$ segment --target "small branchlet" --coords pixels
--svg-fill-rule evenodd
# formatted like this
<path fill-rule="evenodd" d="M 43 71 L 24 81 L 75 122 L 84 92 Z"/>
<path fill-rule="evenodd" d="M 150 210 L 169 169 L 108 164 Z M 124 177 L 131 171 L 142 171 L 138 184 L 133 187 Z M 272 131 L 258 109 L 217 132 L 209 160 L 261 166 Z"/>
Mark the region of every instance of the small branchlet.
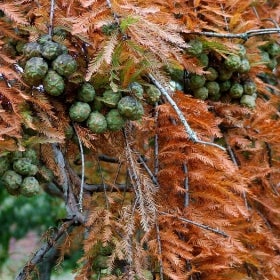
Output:
<path fill-rule="evenodd" d="M 53 22 L 54 16 L 55 4 L 55 0 L 51 0 L 50 11 L 49 26 L 48 31 L 48 33 L 51 37 L 53 30 Z"/>
<path fill-rule="evenodd" d="M 213 228 L 207 225 L 201 224 L 191 220 L 181 217 L 170 214 L 166 212 L 160 212 L 162 211 L 158 212 L 160 214 L 172 217 L 184 222 L 194 225 L 201 228 L 212 232 L 216 234 L 222 235 L 224 237 L 230 237 L 226 233 L 218 229 Z"/>
<path fill-rule="evenodd" d="M 84 157 L 83 146 L 80 138 L 77 132 L 76 125 L 75 123 L 73 126 L 77 137 L 80 151 L 81 157 L 82 170 L 81 175 L 81 182 L 80 186 L 79 201 L 78 203 L 80 212 L 83 212 L 83 192 L 85 177 L 85 161 Z"/>

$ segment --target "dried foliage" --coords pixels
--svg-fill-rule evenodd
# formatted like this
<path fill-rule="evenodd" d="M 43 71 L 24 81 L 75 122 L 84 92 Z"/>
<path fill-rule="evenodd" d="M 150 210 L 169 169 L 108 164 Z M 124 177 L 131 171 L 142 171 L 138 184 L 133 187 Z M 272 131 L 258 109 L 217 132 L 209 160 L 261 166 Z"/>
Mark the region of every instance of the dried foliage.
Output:
<path fill-rule="evenodd" d="M 279 1 L 215 0 L 174 1 L 114 0 L 110 1 L 90 0 L 55 1 L 53 26 L 60 29 L 61 34 L 54 34 L 56 40 L 63 43 L 78 63 L 78 70 L 71 77 L 63 95 L 57 98 L 46 94 L 41 87 L 30 87 L 22 80 L 21 67 L 24 57 L 14 49 L 17 44 L 33 41 L 49 31 L 50 1 L 15 1 L 8 0 L 0 2 L 0 154 L 10 151 L 23 150 L 30 146 L 40 146 L 41 162 L 54 172 L 54 181 L 63 192 L 69 219 L 77 219 L 76 227 L 57 245 L 60 251 L 59 263 L 63 257 L 77 247 L 83 248 L 83 255 L 76 270 L 76 279 L 136 279 L 211 280 L 280 279 L 280 222 L 279 184 L 280 148 L 279 88 L 260 79 L 259 73 L 270 72 L 260 61 L 259 47 L 272 38 L 279 41 L 277 34 L 252 37 L 246 42 L 236 39 L 196 36 L 193 32 L 242 33 L 254 29 L 279 27 L 280 7 Z M 220 59 L 227 53 L 233 53 L 236 43 L 245 43 L 248 58 L 252 66 L 248 76 L 258 87 L 257 103 L 255 109 L 248 109 L 236 103 L 204 101 L 193 98 L 187 90 L 174 92 L 172 97 L 199 139 L 224 146 L 226 152 L 213 146 L 192 142 L 174 108 L 162 98 L 156 107 L 144 101 L 145 113 L 141 121 L 130 121 L 124 130 L 97 135 L 82 124 L 75 124 L 77 134 L 85 149 L 86 170 L 81 170 L 81 158 L 75 137 L 67 138 L 66 131 L 72 125 L 67 112 L 81 82 L 88 81 L 94 85 L 98 94 L 110 87 L 115 92 L 122 90 L 129 93 L 128 85 L 136 80 L 146 87 L 150 82 L 149 73 L 168 89 L 170 74 L 166 69 L 174 66 L 187 72 L 204 73 L 198 61 L 186 52 L 190 41 L 198 37 L 210 50 L 215 51 Z M 85 174 L 83 213 L 74 212 L 81 181 L 81 173 Z M 53 145 L 63 153 L 64 159 L 58 159 Z M 273 73 L 278 80 L 279 72 L 276 68 Z M 95 185 L 101 192 L 91 191 Z M 21 274 L 17 279 L 25 279 Z"/>

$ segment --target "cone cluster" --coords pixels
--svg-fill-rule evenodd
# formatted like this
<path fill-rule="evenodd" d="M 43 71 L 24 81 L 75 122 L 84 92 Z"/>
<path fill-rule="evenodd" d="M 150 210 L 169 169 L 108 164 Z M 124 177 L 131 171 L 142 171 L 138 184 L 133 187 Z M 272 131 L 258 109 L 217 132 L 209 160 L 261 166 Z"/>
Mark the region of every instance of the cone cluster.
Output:
<path fill-rule="evenodd" d="M 142 102 L 144 91 L 143 87 L 138 82 L 132 82 L 126 91 L 119 91 L 115 92 L 111 89 L 104 90 L 101 95 L 97 95 L 93 86 L 89 83 L 83 83 L 79 89 L 75 101 L 71 106 L 69 110 L 69 115 L 71 120 L 77 122 L 84 123 L 89 129 L 95 133 L 103 133 L 107 131 L 117 131 L 123 128 L 127 120 L 140 120 L 144 113 L 144 108 Z M 160 97 L 160 91 L 155 87 L 151 85 L 146 89 L 145 97 L 146 101 L 152 104 L 158 101 Z"/>
<path fill-rule="evenodd" d="M 59 43 L 52 41 L 51 36 L 47 35 L 44 35 L 35 42 L 31 42 L 24 45 L 22 49 L 23 54 L 25 59 L 24 71 L 23 76 L 24 80 L 28 85 L 33 86 L 37 86 L 42 84 L 46 93 L 53 96 L 57 96 L 61 95 L 64 91 L 65 87 L 65 83 L 68 77 L 72 75 L 77 69 L 77 63 L 73 57 L 68 54 L 67 48 L 63 45 Z"/>
<path fill-rule="evenodd" d="M 24 152 L 16 151 L 0 157 L 0 183 L 5 187 L 9 194 L 14 195 L 22 195 L 28 197 L 36 195 L 40 192 L 40 184 L 45 182 L 53 176 L 52 172 L 44 166 L 40 166 L 36 150 L 30 148 L 25 150 Z"/>
<path fill-rule="evenodd" d="M 251 108 L 255 108 L 255 101 L 257 97 L 257 89 L 255 83 L 249 78 L 248 74 L 251 68 L 250 63 L 246 55 L 246 49 L 242 44 L 237 44 L 235 52 L 219 59 L 213 51 L 208 52 L 203 48 L 203 44 L 197 40 L 193 40 L 188 43 L 192 46 L 188 50 L 189 55 L 192 55 L 196 57 L 206 74 L 200 75 L 191 72 L 187 78 L 187 88 L 194 97 L 204 100 L 208 100 L 217 101 L 221 100 L 225 97 L 233 101 L 237 101 L 241 104 Z"/>
<path fill-rule="evenodd" d="M 279 80 L 277 76 L 275 75 L 274 71 L 278 64 L 278 60 L 277 60 L 280 55 L 280 45 L 274 40 L 270 40 L 269 42 L 262 46 L 260 48 L 261 55 L 263 63 L 270 71 L 258 74 L 259 79 L 260 78 L 266 83 L 273 86 L 279 86 Z M 271 87 L 267 87 L 267 90 L 273 93 L 274 93 L 275 90 Z"/>

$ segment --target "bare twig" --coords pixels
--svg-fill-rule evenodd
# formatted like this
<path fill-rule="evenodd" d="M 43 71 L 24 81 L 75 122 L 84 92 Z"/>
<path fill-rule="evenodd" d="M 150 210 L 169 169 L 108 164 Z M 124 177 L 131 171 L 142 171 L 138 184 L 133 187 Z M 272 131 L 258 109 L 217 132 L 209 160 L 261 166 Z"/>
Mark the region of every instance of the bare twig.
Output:
<path fill-rule="evenodd" d="M 188 172 L 187 164 L 185 162 L 183 165 L 183 169 L 185 176 L 184 182 L 185 192 L 185 197 L 184 206 L 187 207 L 189 206 L 189 187 Z"/>
<path fill-rule="evenodd" d="M 55 0 L 51 0 L 50 11 L 50 19 L 49 24 L 48 33 L 51 37 L 53 30 L 53 22 L 54 16 L 55 4 Z"/>
<path fill-rule="evenodd" d="M 61 185 L 63 192 L 65 201 L 67 199 L 68 193 L 68 176 L 67 176 L 65 168 L 66 168 L 65 163 L 64 157 L 58 145 L 56 144 L 52 144 L 52 149 L 54 153 L 54 158 L 58 168 L 61 179 Z"/>
<path fill-rule="evenodd" d="M 238 168 L 239 165 L 235 155 L 232 149 L 227 140 L 227 138 L 225 134 L 224 133 L 224 137 L 228 153 L 235 166 L 237 166 Z M 246 209 L 249 209 L 249 206 L 246 193 L 247 192 L 243 191 L 242 194 Z"/>
<path fill-rule="evenodd" d="M 159 266 L 160 280 L 163 280 L 164 278 L 163 264 L 162 257 L 162 247 L 161 243 L 160 232 L 157 218 L 155 222 L 156 233 L 158 248 L 158 253 L 160 257 L 159 260 Z"/>
<path fill-rule="evenodd" d="M 4 74 L 0 73 L 0 78 L 4 79 L 5 83 L 6 83 L 7 87 L 11 88 L 12 86 Z"/>
<path fill-rule="evenodd" d="M 148 76 L 154 84 L 161 92 L 161 93 L 167 100 L 173 108 L 177 114 L 180 120 L 184 127 L 186 132 L 191 140 L 195 143 L 199 143 L 201 144 L 213 146 L 225 151 L 225 148 L 221 146 L 211 142 L 207 142 L 205 141 L 199 140 L 195 132 L 192 130 L 184 116 L 182 112 L 179 108 L 176 103 L 169 94 L 167 90 L 155 79 L 153 75 L 149 74 L 148 75 Z"/>
<path fill-rule="evenodd" d="M 112 163 L 120 163 L 120 160 L 116 158 L 113 158 L 106 155 L 99 155 L 98 158 L 101 162 L 102 161 Z"/>
<path fill-rule="evenodd" d="M 157 175 L 159 171 L 159 159 L 158 157 L 159 153 L 158 136 L 157 131 L 154 137 L 154 169 L 154 174 L 156 178 L 157 176 Z M 154 118 L 155 122 L 155 126 L 157 129 L 158 125 L 158 121 L 159 113 L 157 108 L 158 104 L 157 102 L 155 105 L 155 114 Z"/>
<path fill-rule="evenodd" d="M 265 145 L 267 152 L 269 167 L 272 168 L 273 162 L 273 152 L 271 148 L 271 145 L 267 142 L 265 142 Z M 269 174 L 270 185 L 274 193 L 278 196 L 279 196 L 279 192 L 278 191 L 274 186 L 273 182 L 271 182 L 271 174 Z"/>
<path fill-rule="evenodd" d="M 229 28 L 228 21 L 225 15 L 224 5 L 221 3 L 220 2 L 220 6 L 222 10 L 225 24 L 226 26 L 226 31 L 229 32 Z"/>
<path fill-rule="evenodd" d="M 113 186 L 110 184 L 103 183 L 99 184 L 90 184 L 84 183 L 84 190 L 90 192 L 104 192 L 104 188 L 106 188 L 106 191 L 114 191 L 112 190 L 118 191 L 122 191 L 126 190 L 131 191 L 132 187 L 133 186 L 126 184 L 128 183 L 122 184 L 116 184 L 116 182 Z M 68 167 L 69 174 L 71 179 L 75 185 L 80 185 L 81 183 L 81 179 L 75 171 L 69 166 Z"/>
<path fill-rule="evenodd" d="M 266 19 L 262 19 L 262 21 L 270 21 L 274 24 L 277 29 L 280 29 L 279 24 L 277 23 L 278 22 L 271 18 L 264 18 Z"/>
<path fill-rule="evenodd" d="M 225 237 L 229 237 L 226 233 L 218 229 L 215 229 L 209 226 L 202 224 L 196 222 L 182 217 L 180 217 L 170 214 L 169 213 L 160 211 L 159 214 L 161 214 L 175 218 L 182 221 L 196 226 L 201 228 L 212 232 L 223 236 Z"/>
<path fill-rule="evenodd" d="M 152 181 L 156 187 L 160 187 L 159 186 L 158 182 L 155 176 L 145 162 L 142 156 L 140 154 L 138 158 L 141 164 L 144 168 L 150 177 Z"/>
<path fill-rule="evenodd" d="M 81 158 L 82 170 L 80 188 L 79 199 L 78 203 L 80 212 L 83 212 L 83 192 L 85 177 L 85 164 L 84 155 L 83 146 L 81 140 L 79 136 L 76 128 L 76 124 L 73 125 L 75 132 L 76 136 L 77 136 L 80 152 Z"/>
<path fill-rule="evenodd" d="M 118 167 L 114 180 L 114 185 L 116 185 L 116 183 L 120 174 L 121 169 L 122 165 L 121 161 L 118 165 Z"/>
<path fill-rule="evenodd" d="M 251 7 L 253 10 L 258 20 L 260 20 L 260 18 L 257 10 L 255 6 L 253 4 Z"/>
<path fill-rule="evenodd" d="M 132 187 L 133 186 L 129 186 L 126 184 L 115 184 L 115 188 L 114 188 L 110 185 L 104 184 L 85 184 L 84 187 L 84 189 L 90 192 L 104 192 L 104 187 L 106 190 L 107 191 L 114 191 L 114 189 L 117 191 L 131 191 Z"/>
<path fill-rule="evenodd" d="M 97 161 L 98 164 L 98 168 L 100 173 L 103 189 L 105 198 L 106 208 L 107 209 L 109 209 L 109 204 L 108 200 L 107 193 L 105 185 L 105 182 L 102 170 L 99 159 Z"/>
<path fill-rule="evenodd" d="M 110 0 L 106 0 L 106 2 L 109 8 L 112 9 L 112 5 Z"/>
<path fill-rule="evenodd" d="M 273 154 L 270 144 L 267 142 L 265 142 L 266 151 L 267 151 L 268 162 L 270 169 L 272 166 L 272 158 Z"/>
<path fill-rule="evenodd" d="M 235 155 L 232 149 L 227 140 L 227 138 L 225 134 L 224 133 L 225 145 L 226 143 L 226 148 L 231 159 L 235 166 L 236 164 L 237 168 L 239 165 Z"/>
<path fill-rule="evenodd" d="M 129 172 L 130 171 L 126 170 L 126 175 L 125 182 L 123 190 L 122 201 L 121 199 L 120 207 L 122 208 L 125 202 L 126 194 L 129 190 L 135 191 L 133 190 L 133 186 L 129 185 Z"/>
<path fill-rule="evenodd" d="M 269 221 L 261 211 L 257 208 L 255 208 L 255 209 L 259 215 L 263 220 L 266 225 L 269 229 L 270 231 L 272 228 L 272 227 Z"/>
<path fill-rule="evenodd" d="M 162 95 L 164 96 L 174 109 L 179 117 L 180 119 L 180 120 L 184 126 L 186 131 L 189 136 L 189 137 L 193 142 L 197 142 L 198 140 L 196 133 L 192 130 L 184 116 L 180 109 L 178 107 L 176 103 L 171 97 L 165 88 L 155 79 L 153 75 L 149 74 L 148 75 L 149 77 L 156 87 L 160 90 Z"/>

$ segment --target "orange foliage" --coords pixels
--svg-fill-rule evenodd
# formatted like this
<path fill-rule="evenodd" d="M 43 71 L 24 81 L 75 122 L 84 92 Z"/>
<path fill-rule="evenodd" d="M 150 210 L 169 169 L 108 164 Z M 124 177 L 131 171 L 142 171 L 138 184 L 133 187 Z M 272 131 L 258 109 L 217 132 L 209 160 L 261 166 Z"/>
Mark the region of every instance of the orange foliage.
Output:
<path fill-rule="evenodd" d="M 147 279 L 146 272 L 152 272 L 154 279 L 202 279 L 211 280 L 280 279 L 280 213 L 279 186 L 280 147 L 279 89 L 262 81 L 257 74 L 269 71 L 259 63 L 260 53 L 258 47 L 271 38 L 278 39 L 275 35 L 260 37 L 253 37 L 244 43 L 248 50 L 248 58 L 252 66 L 247 76 L 258 85 L 258 97 L 255 109 L 249 109 L 226 100 L 222 102 L 202 101 L 178 90 L 171 95 L 199 140 L 221 144 L 226 151 L 213 146 L 193 142 L 186 133 L 180 118 L 169 103 L 163 97 L 156 108 L 144 100 L 145 114 L 141 121 L 128 123 L 125 130 L 96 135 L 81 124 L 74 124 L 76 133 L 84 148 L 86 156 L 86 183 L 88 188 L 84 195 L 84 210 L 86 222 L 75 229 L 60 247 L 62 258 L 77 242 L 84 248 L 76 279 L 90 279 L 96 272 L 94 264 L 99 255 L 100 246 L 111 246 L 112 251 L 105 261 L 110 273 L 106 279 Z M 93 0 L 57 0 L 53 25 L 65 31 L 67 35 L 55 38 L 68 47 L 70 54 L 78 60 L 79 67 L 62 97 L 56 98 L 48 95 L 39 88 L 28 87 L 21 78 L 21 74 L 15 64 L 20 64 L 23 58 L 6 47 L 7 38 L 23 42 L 36 40 L 39 36 L 48 32 L 50 1 L 6 1 L 0 4 L 0 9 L 6 15 L 0 18 L 1 51 L 0 58 L 0 153 L 40 144 L 41 161 L 54 172 L 57 184 L 62 186 L 64 178 L 52 151 L 52 143 L 59 143 L 66 159 L 73 164 L 79 149 L 74 139 L 66 139 L 65 131 L 71 124 L 68 111 L 81 81 L 88 81 L 95 85 L 97 94 L 110 87 L 116 91 L 121 90 L 128 92 L 127 85 L 136 80 L 145 86 L 150 82 L 147 74 L 153 74 L 167 89 L 170 78 L 165 66 L 176 65 L 189 72 L 202 73 L 202 68 L 197 63 L 197 59 L 188 56 L 185 51 L 190 40 L 197 37 L 193 32 L 242 33 L 252 29 L 275 27 L 271 21 L 261 20 L 271 17 L 279 21 L 280 5 L 278 1 L 216 0 L 186 1 L 152 1 L 136 0 L 132 1 L 112 0 L 110 9 L 107 1 Z M 220 56 L 233 51 L 235 43 L 242 43 L 240 39 L 235 39 L 200 36 L 201 41 Z M 114 158 L 116 168 L 107 179 L 100 167 L 99 158 L 101 154 Z M 73 175 L 70 167 L 67 174 L 74 192 L 78 196 L 81 181 L 78 174 Z M 100 175 L 103 193 L 90 192 L 90 188 L 95 172 Z M 114 268 L 121 263 L 122 269 L 120 278 L 113 274 Z M 279 72 L 275 71 L 275 75 L 279 80 Z M 276 90 L 272 94 L 268 87 Z M 122 180 L 117 180 L 121 172 Z"/>

